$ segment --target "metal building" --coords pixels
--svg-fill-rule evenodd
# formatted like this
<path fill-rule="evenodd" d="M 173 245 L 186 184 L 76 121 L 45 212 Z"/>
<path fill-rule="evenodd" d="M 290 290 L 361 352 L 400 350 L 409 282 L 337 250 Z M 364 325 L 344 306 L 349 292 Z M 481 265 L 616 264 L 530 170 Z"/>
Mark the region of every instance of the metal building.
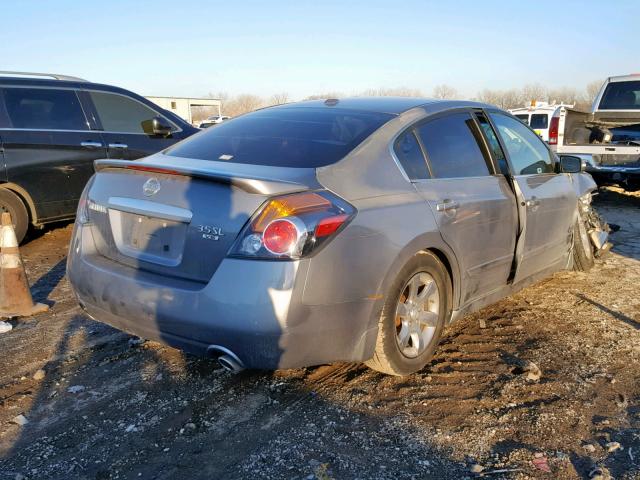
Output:
<path fill-rule="evenodd" d="M 162 97 L 157 97 L 147 96 L 146 98 L 159 106 L 176 114 L 188 122 L 194 125 L 194 108 L 198 109 L 205 108 L 210 111 L 204 116 L 218 115 L 222 115 L 221 108 L 221 99 L 201 98 Z"/>

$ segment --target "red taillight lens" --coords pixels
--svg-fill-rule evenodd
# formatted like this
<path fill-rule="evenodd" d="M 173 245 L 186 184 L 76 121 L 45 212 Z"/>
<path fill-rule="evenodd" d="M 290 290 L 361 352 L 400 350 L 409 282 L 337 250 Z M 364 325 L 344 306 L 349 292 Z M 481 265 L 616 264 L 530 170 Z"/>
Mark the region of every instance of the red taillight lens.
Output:
<path fill-rule="evenodd" d="M 273 254 L 280 255 L 292 253 L 300 240 L 299 233 L 293 222 L 287 219 L 279 219 L 271 222 L 265 229 L 263 233 L 262 240 L 265 248 Z"/>
<path fill-rule="evenodd" d="M 559 121 L 559 117 L 552 117 L 549 129 L 549 141 L 548 143 L 552 145 L 557 145 L 558 141 Z"/>
<path fill-rule="evenodd" d="M 260 208 L 240 234 L 230 252 L 230 256 L 236 256 L 248 258 L 287 259 L 297 259 L 309 254 L 331 238 L 355 215 L 355 209 L 348 203 L 331 193 L 323 191 L 284 195 L 270 199 Z"/>
<path fill-rule="evenodd" d="M 340 215 L 326 218 L 319 221 L 315 229 L 315 237 L 320 238 L 325 237 L 331 235 L 337 231 L 347 220 L 349 216 L 345 214 Z"/>

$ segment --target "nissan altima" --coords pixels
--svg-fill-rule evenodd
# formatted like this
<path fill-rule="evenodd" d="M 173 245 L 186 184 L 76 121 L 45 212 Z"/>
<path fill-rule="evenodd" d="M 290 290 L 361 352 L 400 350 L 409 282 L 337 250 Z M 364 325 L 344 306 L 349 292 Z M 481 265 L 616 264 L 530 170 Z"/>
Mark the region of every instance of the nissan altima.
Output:
<path fill-rule="evenodd" d="M 68 262 L 68 275 L 82 308 L 93 318 L 142 337 L 157 340 L 195 354 L 211 356 L 227 369 L 301 367 L 337 361 L 366 362 L 372 369 L 404 376 L 425 367 L 448 324 L 466 313 L 478 309 L 564 268 L 588 269 L 600 251 L 607 248 L 606 233 L 592 218 L 590 201 L 595 185 L 577 157 L 557 157 L 527 125 L 493 106 L 463 101 L 439 101 L 411 98 L 356 98 L 311 101 L 272 107 L 240 116 L 197 134 L 161 152 L 138 161 L 99 160 L 80 202 Z"/>

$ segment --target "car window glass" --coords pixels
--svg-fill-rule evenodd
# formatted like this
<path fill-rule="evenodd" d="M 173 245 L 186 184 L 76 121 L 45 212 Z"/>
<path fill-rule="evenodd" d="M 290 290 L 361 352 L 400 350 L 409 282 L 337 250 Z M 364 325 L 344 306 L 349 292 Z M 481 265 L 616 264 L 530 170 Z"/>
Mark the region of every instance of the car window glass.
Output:
<path fill-rule="evenodd" d="M 498 113 L 490 113 L 491 117 L 506 148 L 516 175 L 553 173 L 553 166 L 551 153 L 541 139 L 532 131 L 519 121 L 506 115 Z"/>
<path fill-rule="evenodd" d="M 517 114 L 516 117 L 524 123 L 527 124 L 529 123 L 529 115 L 527 114 Z"/>
<path fill-rule="evenodd" d="M 63 90 L 40 88 L 5 88 L 2 92 L 6 110 L 12 127 L 26 129 L 69 130 L 88 130 L 89 128 L 75 90 Z"/>
<path fill-rule="evenodd" d="M 457 113 L 429 121 L 418 127 L 418 133 L 425 148 L 433 177 L 438 178 L 470 177 L 488 175 L 489 171 L 483 154 L 477 140 L 477 126 L 469 113 Z"/>
<path fill-rule="evenodd" d="M 410 130 L 401 135 L 396 141 L 394 145 L 394 151 L 406 174 L 411 180 L 420 179 L 426 179 L 430 178 L 426 162 L 418 142 L 413 131 Z"/>
<path fill-rule="evenodd" d="M 136 100 L 128 98 L 123 95 L 91 91 L 90 95 L 95 106 L 104 131 L 127 133 L 146 133 L 143 124 L 148 121 L 159 115 L 159 113 Z"/>
<path fill-rule="evenodd" d="M 548 115 L 546 114 L 532 114 L 531 117 L 530 125 L 532 129 L 547 129 L 548 127 Z"/>
<path fill-rule="evenodd" d="M 640 109 L 640 81 L 625 81 L 623 82 L 613 82 L 608 84 L 603 95 L 598 108 L 602 110 L 625 110 Z"/>
<path fill-rule="evenodd" d="M 279 106 L 256 111 L 225 121 L 169 148 L 165 153 L 172 156 L 248 164 L 290 167 L 313 168 L 333 164 L 343 158 L 385 123 L 394 117 L 392 114 L 337 108 L 317 107 L 285 107 Z"/>
<path fill-rule="evenodd" d="M 509 175 L 509 168 L 504 153 L 494 130 L 484 113 L 476 113 L 476 117 L 481 128 L 486 138 L 494 160 L 497 164 L 499 171 L 504 175 Z"/>

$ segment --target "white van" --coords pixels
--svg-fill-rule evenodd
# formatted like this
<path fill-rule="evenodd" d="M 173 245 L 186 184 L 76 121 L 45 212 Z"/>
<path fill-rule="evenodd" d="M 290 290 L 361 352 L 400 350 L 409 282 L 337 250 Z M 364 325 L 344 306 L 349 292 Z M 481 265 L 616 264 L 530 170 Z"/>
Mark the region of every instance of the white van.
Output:
<path fill-rule="evenodd" d="M 551 145 L 557 144 L 560 113 L 563 108 L 573 108 L 573 104 L 559 104 L 537 101 L 532 101 L 530 106 L 526 107 L 508 110 L 509 112 L 531 127 L 543 140 Z"/>

